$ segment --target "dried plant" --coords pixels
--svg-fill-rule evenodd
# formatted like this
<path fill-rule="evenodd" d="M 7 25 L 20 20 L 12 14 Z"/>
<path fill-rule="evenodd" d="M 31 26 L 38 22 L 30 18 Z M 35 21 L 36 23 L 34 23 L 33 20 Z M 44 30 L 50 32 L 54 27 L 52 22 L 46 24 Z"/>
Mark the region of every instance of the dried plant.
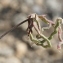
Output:
<path fill-rule="evenodd" d="M 31 41 L 35 43 L 37 45 L 39 45 L 45 48 L 51 47 L 52 45 L 51 46 L 51 41 L 50 41 L 56 33 L 57 35 L 58 33 L 58 37 L 59 41 L 57 47 L 59 49 L 61 49 L 61 45 L 63 44 L 63 40 L 61 36 L 62 35 L 62 31 L 61 24 L 63 24 L 63 19 L 61 18 L 57 18 L 55 22 L 52 21 L 47 19 L 45 15 L 42 15 L 33 14 L 29 15 L 27 19 L 17 25 L 8 31 L 6 32 L 1 36 L 0 35 L 0 39 L 8 33 L 16 28 L 22 24 L 26 22 L 28 22 L 27 32 L 29 37 Z M 51 33 L 49 37 L 46 37 L 43 33 L 44 30 L 45 32 L 45 29 L 50 29 L 50 27 L 53 27 L 54 31 Z M 42 21 L 49 25 L 48 27 L 42 27 L 41 29 L 40 21 Z M 33 32 L 33 28 L 36 30 L 37 34 L 37 36 L 36 34 L 34 38 Z M 47 43 L 48 44 L 44 45 L 45 41 Z M 40 39 L 41 39 L 41 40 L 40 41 Z"/>

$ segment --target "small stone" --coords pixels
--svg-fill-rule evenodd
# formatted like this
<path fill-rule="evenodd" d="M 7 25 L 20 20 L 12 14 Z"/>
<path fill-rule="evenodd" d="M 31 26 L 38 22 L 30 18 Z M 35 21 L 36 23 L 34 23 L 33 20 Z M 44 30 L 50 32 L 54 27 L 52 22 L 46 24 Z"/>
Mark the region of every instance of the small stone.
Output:
<path fill-rule="evenodd" d="M 27 47 L 25 43 L 21 43 L 21 41 L 17 41 L 15 47 L 15 54 L 18 58 L 22 58 L 25 54 L 27 50 Z"/>
<path fill-rule="evenodd" d="M 0 55 L 0 63 L 6 63 L 5 60 L 6 60 L 5 57 L 1 57 Z"/>
<path fill-rule="evenodd" d="M 7 45 L 4 43 L 0 43 L 0 55 L 3 56 L 7 56 L 5 57 L 12 56 L 13 56 L 14 52 L 12 48 L 11 48 Z"/>
<path fill-rule="evenodd" d="M 10 57 L 6 59 L 5 63 L 21 63 L 21 62 L 18 58 L 14 57 Z"/>
<path fill-rule="evenodd" d="M 2 0 L 0 1 L 2 5 L 6 7 L 10 4 L 11 0 Z"/>
<path fill-rule="evenodd" d="M 4 21 L 0 20 L 0 30 L 7 30 L 11 28 L 11 22 L 9 21 Z"/>
<path fill-rule="evenodd" d="M 43 4 L 43 0 L 35 0 L 36 4 L 38 5 L 42 5 Z"/>
<path fill-rule="evenodd" d="M 14 16 L 14 17 L 13 21 L 15 25 L 19 24 L 20 23 L 26 19 L 27 19 L 26 15 L 22 13 L 19 14 Z M 26 30 L 28 25 L 27 26 L 28 23 L 27 22 L 22 25 L 21 26 L 23 30 Z"/>
<path fill-rule="evenodd" d="M 42 11 L 40 6 L 36 5 L 35 4 L 32 8 L 32 10 L 34 13 L 41 14 Z"/>
<path fill-rule="evenodd" d="M 2 41 L 12 47 L 14 45 L 16 38 L 12 35 L 8 34 L 6 35 L 2 38 L 3 40 Z"/>
<path fill-rule="evenodd" d="M 21 7 L 21 11 L 24 13 L 28 13 L 29 12 L 29 8 L 26 4 L 22 4 Z"/>
<path fill-rule="evenodd" d="M 31 6 L 32 5 L 34 4 L 34 0 L 24 0 L 26 4 Z"/>

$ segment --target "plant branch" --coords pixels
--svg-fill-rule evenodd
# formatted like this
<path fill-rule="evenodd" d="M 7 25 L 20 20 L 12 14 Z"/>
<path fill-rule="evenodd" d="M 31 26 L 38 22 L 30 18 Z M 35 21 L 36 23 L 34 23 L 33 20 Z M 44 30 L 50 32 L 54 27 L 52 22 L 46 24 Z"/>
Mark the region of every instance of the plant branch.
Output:
<path fill-rule="evenodd" d="M 5 32 L 5 33 L 0 36 L 0 39 L 6 35 L 8 33 L 12 31 L 19 26 L 24 23 L 28 21 L 28 19 L 25 20 L 20 23 L 9 30 Z"/>

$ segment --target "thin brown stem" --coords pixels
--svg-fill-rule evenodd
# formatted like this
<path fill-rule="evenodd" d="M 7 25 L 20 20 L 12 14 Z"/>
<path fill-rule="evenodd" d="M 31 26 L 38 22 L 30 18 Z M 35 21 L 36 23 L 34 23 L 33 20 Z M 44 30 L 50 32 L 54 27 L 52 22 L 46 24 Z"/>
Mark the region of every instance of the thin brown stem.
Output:
<path fill-rule="evenodd" d="M 5 32 L 5 33 L 0 36 L 0 39 L 6 35 L 8 33 L 12 31 L 19 26 L 24 23 L 28 21 L 28 19 L 25 20 L 20 23 L 9 30 Z"/>

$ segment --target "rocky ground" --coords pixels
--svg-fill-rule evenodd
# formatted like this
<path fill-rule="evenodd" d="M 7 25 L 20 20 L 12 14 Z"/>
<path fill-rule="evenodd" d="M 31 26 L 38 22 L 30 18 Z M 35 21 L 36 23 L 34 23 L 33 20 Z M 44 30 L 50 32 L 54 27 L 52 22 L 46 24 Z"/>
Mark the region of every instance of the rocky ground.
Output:
<path fill-rule="evenodd" d="M 52 48 L 45 49 L 40 46 L 38 46 L 34 44 L 32 46 L 32 44 L 28 37 L 26 32 L 27 24 L 28 23 L 24 23 L 24 24 L 14 30 L 5 36 L 1 39 L 0 40 L 0 63 L 63 63 L 63 52 L 62 48 L 60 53 L 59 50 L 58 51 L 56 47 L 58 40 L 57 35 L 54 35 L 56 36 L 52 39 L 51 44 L 52 42 Z M 41 15 L 46 14 L 48 19 L 54 20 L 54 18 L 61 16 L 59 17 L 63 17 L 63 7 L 62 9 L 63 4 L 63 0 L 0 0 L 0 35 L 1 35 L 5 32 L 10 29 L 14 26 L 26 19 L 28 15 L 32 14 L 33 13 L 38 13 L 36 14 Z M 46 32 L 45 33 L 47 36 L 52 29 Z M 45 25 L 43 24 L 42 24 L 43 26 Z"/>

